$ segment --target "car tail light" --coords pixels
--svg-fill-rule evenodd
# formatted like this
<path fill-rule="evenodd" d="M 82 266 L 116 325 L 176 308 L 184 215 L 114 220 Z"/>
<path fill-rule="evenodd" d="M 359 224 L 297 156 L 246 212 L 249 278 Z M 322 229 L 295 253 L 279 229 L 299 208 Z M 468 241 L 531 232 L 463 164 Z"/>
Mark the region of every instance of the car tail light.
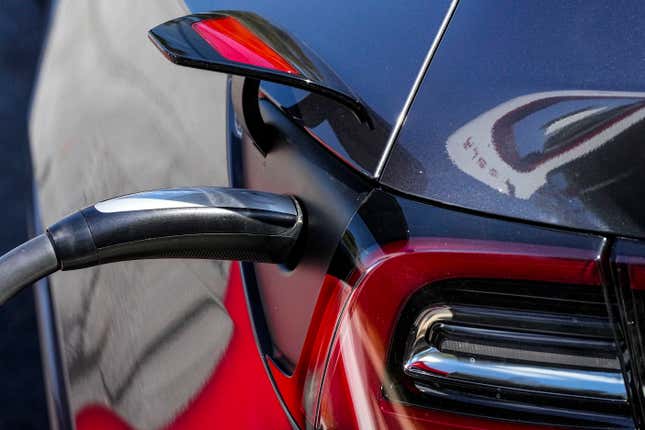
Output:
<path fill-rule="evenodd" d="M 580 428 L 634 428 L 631 405 L 623 374 L 621 352 L 617 345 L 604 294 L 600 256 L 607 246 L 602 238 L 476 216 L 375 193 L 352 222 L 330 270 L 352 287 L 337 323 L 319 393 L 315 425 L 324 428 L 392 428 L 473 429 L 569 427 Z"/>
<path fill-rule="evenodd" d="M 446 409 L 458 410 L 468 407 L 473 411 L 496 410 L 497 416 L 512 419 L 522 413 L 524 420 L 547 421 L 575 424 L 583 416 L 592 417 L 599 422 L 622 424 L 624 420 L 613 415 L 620 410 L 626 415 L 627 394 L 612 330 L 601 289 L 573 285 L 469 279 L 441 282 L 424 288 L 433 290 L 430 298 L 420 297 L 412 300 L 430 300 L 429 305 L 411 326 L 404 316 L 397 329 L 402 336 L 407 327 L 410 333 L 401 358 L 400 351 L 393 352 L 390 364 L 391 369 L 403 361 L 403 374 L 397 372 L 395 378 L 409 402 L 421 405 L 428 403 L 443 404 Z"/>
<path fill-rule="evenodd" d="M 271 379 L 294 423 L 303 428 L 504 429 L 584 428 L 589 429 L 634 428 L 634 371 L 626 351 L 623 331 L 616 337 L 615 304 L 608 306 L 609 278 L 605 259 L 610 249 L 606 238 L 487 217 L 389 195 L 383 191 L 373 191 L 351 221 L 333 257 L 317 301 L 299 360 L 287 371 L 269 344 L 261 347 Z M 252 308 L 262 301 L 252 290 L 249 299 Z M 633 279 L 645 279 L 635 272 Z"/>

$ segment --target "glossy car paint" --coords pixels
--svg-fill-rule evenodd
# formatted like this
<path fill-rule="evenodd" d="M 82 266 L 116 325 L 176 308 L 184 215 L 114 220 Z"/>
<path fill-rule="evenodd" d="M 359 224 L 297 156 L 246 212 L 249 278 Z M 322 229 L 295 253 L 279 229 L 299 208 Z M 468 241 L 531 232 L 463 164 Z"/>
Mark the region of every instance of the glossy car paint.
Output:
<path fill-rule="evenodd" d="M 478 279 L 549 282 L 584 285 L 602 295 L 601 255 L 606 254 L 609 245 L 603 237 L 570 233 L 458 212 L 374 191 L 362 206 L 346 231 L 330 269 L 331 273 L 351 286 L 351 292 L 339 318 L 320 398 L 318 419 L 321 428 L 474 428 L 478 429 L 539 428 L 553 424 L 545 410 L 510 403 L 504 406 L 503 397 L 490 404 L 461 400 L 444 395 L 415 398 L 414 390 L 410 390 L 402 373 L 400 350 L 407 338 L 394 330 L 398 319 L 407 317 L 402 311 L 415 293 L 425 290 L 431 295 L 434 283 L 448 279 Z M 591 428 L 597 425 L 601 428 L 631 428 L 632 422 L 624 404 L 616 416 L 593 412 L 584 418 L 571 411 L 557 411 L 560 422 Z M 459 415 L 445 413 L 445 409 L 458 411 Z M 480 417 L 496 418 L 491 421 Z"/>
<path fill-rule="evenodd" d="M 95 2 L 81 7 L 65 0 L 59 2 L 42 69 L 32 117 L 32 144 L 44 225 L 51 223 L 73 209 L 127 191 L 191 184 L 221 184 L 226 170 L 222 134 L 223 76 L 203 71 L 192 71 L 169 64 L 142 35 L 158 24 L 191 12 L 177 4 L 139 5 Z M 60 274 L 51 279 L 56 314 L 72 416 L 79 414 L 87 407 L 101 404 L 134 428 L 161 427 L 171 421 L 203 386 L 228 344 L 232 325 L 216 299 L 225 291 L 226 264 L 173 264 L 140 262 L 108 266 L 74 275 Z M 356 50 L 357 61 L 339 63 L 341 56 L 336 56 L 336 66 L 354 73 L 344 73 L 374 104 L 380 115 L 395 119 L 407 95 L 407 87 L 415 78 L 447 2 L 429 8 L 423 1 L 405 12 L 407 23 L 391 18 L 402 10 L 387 5 L 380 9 L 357 5 L 353 11 L 339 1 L 333 10 L 328 2 L 319 12 L 346 11 L 319 21 L 333 26 L 332 31 L 353 34 L 352 22 L 360 9 L 361 26 L 370 32 L 360 39 L 350 38 L 355 48 L 379 32 L 382 41 L 371 46 L 386 55 L 374 57 L 364 50 Z M 299 271 L 318 280 L 307 284 L 306 278 L 289 278 L 294 301 L 310 292 L 295 289 L 300 282 L 317 292 L 326 264 L 345 225 L 360 200 L 364 187 L 342 163 L 338 179 L 324 168 L 313 170 L 325 190 L 320 193 L 321 226 L 332 225 L 335 231 L 328 235 L 320 227 L 321 265 L 309 256 L 311 270 Z M 390 85 L 370 85 L 358 78 L 366 71 L 397 60 L 398 67 L 387 67 L 388 84 L 402 79 L 405 84 L 393 92 Z M 383 145 L 388 137 L 383 124 L 376 139 L 367 134 L 355 149 L 376 164 L 382 152 L 363 143 Z M 377 19 L 392 30 L 409 32 L 412 51 L 402 54 L 395 41 L 373 27 Z M 320 32 L 309 33 L 310 20 L 296 21 L 300 30 L 316 37 L 326 54 L 342 45 Z M 318 153 L 294 172 L 296 177 L 311 175 L 311 166 L 327 153 L 314 142 L 304 154 Z M 352 114 L 334 111 L 344 133 L 352 137 L 356 121 Z M 345 192 L 351 203 L 342 212 L 327 203 L 337 200 L 340 182 L 350 183 Z M 293 349 L 295 357 L 308 327 L 294 324 Z M 297 308 L 306 323 L 316 299 L 312 294 Z M 292 175 L 284 175 L 282 182 L 297 185 Z M 283 18 L 295 18 L 289 10 L 282 8 Z M 264 9 L 280 9 L 280 5 L 265 3 Z M 205 301 L 196 311 L 192 301 Z M 294 166 L 294 158 L 280 163 Z M 305 17 L 313 10 L 299 9 Z M 419 10 L 429 13 L 422 21 Z M 345 119 L 351 120 L 351 127 L 344 127 Z M 164 380 L 173 390 L 163 389 Z M 163 372 L 162 379 L 153 368 Z"/>
<path fill-rule="evenodd" d="M 308 212 L 311 234 L 304 245 L 305 257 L 292 273 L 272 266 L 246 264 L 244 272 L 247 292 L 260 352 L 266 363 L 267 372 L 284 404 L 285 409 L 298 426 L 346 427 L 361 426 L 380 428 L 386 425 L 441 426 L 454 429 L 466 424 L 481 428 L 504 428 L 505 424 L 475 417 L 467 418 L 432 411 L 433 407 L 446 408 L 434 400 L 426 404 L 430 409 L 407 408 L 408 399 L 396 392 L 383 398 L 379 389 L 390 382 L 383 370 L 387 364 L 388 342 L 374 343 L 370 340 L 401 339 L 392 335 L 398 313 L 410 295 L 431 281 L 455 277 L 476 277 L 584 284 L 590 285 L 602 296 L 600 261 L 606 245 L 604 237 L 561 232 L 551 229 L 497 220 L 394 197 L 380 191 L 371 191 L 371 184 L 349 170 L 346 165 L 290 120 L 279 104 L 261 95 L 258 100 L 262 117 L 268 127 L 260 133 L 244 121 L 244 79 L 236 78 L 232 80 L 229 153 L 234 184 L 303 196 Z M 630 428 L 632 420 L 624 401 L 615 414 L 582 415 L 561 410 L 555 412 L 570 421 Z M 526 421 L 528 425 L 549 424 L 549 413 L 523 410 L 524 418 L 510 418 L 519 411 L 512 409 L 506 420 Z M 468 404 L 452 408 L 464 414 L 499 418 L 499 410 L 493 414 Z M 359 326 L 377 327 L 376 332 L 364 333 L 348 322 L 354 305 L 358 307 Z M 368 281 L 390 257 L 393 262 L 387 279 Z M 372 299 L 368 304 L 354 304 L 362 287 Z M 327 214 L 329 198 L 335 194 L 334 219 Z M 447 247 L 451 249 L 438 266 L 431 264 Z M 348 347 L 344 340 L 347 335 L 354 338 L 344 356 L 339 350 Z M 431 274 L 432 267 L 448 269 L 438 274 Z M 265 156 L 257 146 L 272 148 Z M 294 171 L 301 181 L 289 183 Z M 331 240 L 329 249 L 321 239 L 325 236 Z M 269 145 L 258 144 L 258 140 L 270 140 Z M 326 252 L 333 252 L 328 258 L 320 259 Z M 359 367 L 348 368 L 352 361 Z"/>
<path fill-rule="evenodd" d="M 297 195 L 306 209 L 307 231 L 303 245 L 303 255 L 293 272 L 271 265 L 257 264 L 254 269 L 263 309 L 269 329 L 271 344 L 271 354 L 289 374 L 297 363 L 329 262 L 347 224 L 369 190 L 368 183 L 327 151 L 294 123 L 268 100 L 260 100 L 261 113 L 266 127 L 260 135 L 248 129 L 241 108 L 243 79 L 234 79 L 232 87 L 232 99 L 235 107 L 230 115 L 231 121 L 240 124 L 241 135 L 236 135 L 234 127 L 230 136 L 230 146 L 239 152 L 239 157 L 231 157 L 232 170 L 238 172 L 238 182 L 232 182 L 235 187 L 271 190 L 276 193 Z M 260 141 L 259 146 L 265 146 L 264 140 L 269 140 L 271 149 L 266 157 L 258 150 L 256 140 Z"/>
<path fill-rule="evenodd" d="M 57 306 L 91 326 L 110 320 L 108 343 L 131 346 L 137 353 L 137 338 L 147 345 L 149 338 L 180 355 L 193 350 L 206 351 L 206 358 L 182 366 L 164 356 L 164 348 L 154 350 L 135 372 L 123 370 L 144 388 L 160 374 L 143 372 L 153 365 L 176 383 L 179 400 L 155 397 L 153 390 L 134 392 L 119 398 L 95 394 L 125 377 L 110 366 L 110 360 L 129 362 L 129 355 L 109 350 L 75 361 L 79 346 L 69 323 L 60 322 L 68 375 L 73 375 L 70 394 L 77 424 L 164 428 L 182 423 L 183 428 L 201 428 L 203 423 L 255 426 L 252 416 L 261 402 L 265 422 L 304 427 L 318 423 L 381 423 L 380 413 L 398 422 L 402 411 L 421 424 L 447 428 L 511 428 L 517 424 L 483 419 L 478 411 L 463 410 L 478 416 L 466 417 L 425 408 L 410 408 L 382 395 L 375 382 L 387 360 L 385 344 L 339 342 L 348 336 L 355 336 L 354 323 L 376 324 L 380 339 L 390 336 L 397 310 L 409 294 L 436 278 L 430 261 L 448 245 L 463 259 L 452 261 L 455 271 L 479 276 L 512 278 L 584 283 L 595 289 L 602 280 L 598 264 L 605 263 L 609 247 L 601 236 L 566 232 L 462 212 L 373 190 L 377 185 L 370 179 L 429 47 L 446 12 L 447 2 L 425 3 L 407 9 L 385 6 L 381 10 L 364 3 L 325 2 L 325 7 L 292 9 L 283 4 L 251 2 L 247 6 L 311 45 L 380 117 L 373 135 L 357 134 L 354 116 L 323 99 L 276 86 L 264 85 L 258 101 L 265 129 L 245 118 L 244 80 L 237 78 L 232 82 L 228 121 L 230 176 L 233 185 L 296 195 L 303 199 L 311 224 L 301 263 L 294 271 L 267 265 L 241 265 L 252 327 L 240 319 L 240 287 L 234 268 L 227 289 L 221 284 L 228 272 L 220 269 L 216 275 L 203 266 L 183 273 L 178 266 L 125 265 L 107 272 L 107 279 L 54 279 Z M 174 153 L 182 177 L 164 178 L 162 185 L 150 170 L 141 182 L 150 189 L 175 181 L 221 181 L 218 169 L 208 170 L 208 150 L 200 153 L 202 146 L 221 150 L 222 140 L 204 133 L 206 114 L 196 123 L 192 121 L 222 93 L 203 97 L 216 75 L 173 66 L 177 72 L 145 73 L 146 79 L 126 82 L 133 86 L 159 85 L 176 96 L 170 100 L 154 92 L 145 99 L 170 109 L 151 122 L 150 129 L 164 129 L 168 122 L 192 125 L 178 131 L 177 142 L 186 135 L 193 144 L 178 154 L 166 146 L 161 153 Z M 50 167 L 56 180 L 67 178 L 60 170 L 77 168 L 67 154 L 102 153 L 122 161 L 125 157 L 100 144 L 102 139 L 114 139 L 114 127 L 88 133 L 87 149 L 73 144 L 68 117 L 56 117 L 62 124 L 44 124 L 41 113 L 36 135 L 40 150 L 53 146 L 57 162 Z M 208 332 L 229 323 L 217 307 L 205 324 L 190 325 L 190 330 L 171 329 L 178 313 L 173 303 L 200 281 L 207 286 L 207 298 L 222 297 L 235 327 L 233 334 Z M 407 149 L 402 143 L 418 109 L 415 104 L 384 178 L 404 178 L 417 167 L 426 172 L 427 162 L 421 159 L 428 147 Z M 639 95 L 630 87 L 631 94 L 592 94 L 592 100 L 608 101 L 620 112 L 638 113 Z M 579 107 L 569 116 L 548 123 L 553 131 L 600 113 L 584 105 L 587 94 L 575 93 Z M 50 185 L 47 160 L 37 163 L 48 208 L 71 204 Z M 134 287 L 136 300 L 120 304 L 125 310 L 108 306 L 108 316 L 91 311 L 94 294 L 106 294 L 100 303 L 111 303 Z M 107 93 L 93 105 L 77 91 L 74 101 L 91 113 L 99 112 L 114 95 Z M 104 184 L 80 184 L 86 199 L 96 199 L 96 193 L 115 193 L 108 178 Z M 171 327 L 157 336 L 131 318 L 144 311 L 160 327 Z M 222 8 L 227 4 L 204 1 L 192 1 L 184 14 Z M 123 278 L 118 274 L 144 270 L 165 272 L 172 280 L 155 277 Z M 159 138 L 144 133 L 126 141 L 149 149 Z M 103 341 L 99 330 L 83 329 L 83 342 L 94 345 Z M 534 163 L 547 163 L 551 156 L 522 158 L 522 151 L 517 159 L 530 170 Z M 73 300 L 80 283 L 94 285 L 83 303 Z M 343 367 L 352 355 L 367 366 L 354 373 Z M 73 149 L 51 144 L 43 130 L 50 130 Z M 493 261 L 491 266 L 468 263 L 479 260 L 482 248 Z M 462 198 L 475 198 L 477 187 L 461 187 Z M 119 74 L 106 74 L 103 85 L 119 83 Z M 75 71 L 78 62 L 69 67 L 49 65 L 49 70 Z M 260 381 L 260 401 L 247 389 Z M 110 8 L 97 8 L 101 19 L 112 16 Z M 355 397 L 347 388 L 347 374 L 356 385 Z M 375 283 L 360 278 L 373 267 Z M 576 142 L 556 146 L 564 151 L 578 147 Z M 164 20 L 147 16 L 149 28 Z M 249 342 L 252 330 L 259 349 L 254 351 Z M 410 43 L 402 48 L 400 34 L 408 34 Z M 165 20 L 182 15 L 181 11 L 168 12 Z M 103 178 L 115 177 L 108 169 L 99 171 Z M 131 180 L 121 192 L 142 184 Z M 502 209 L 475 206 L 508 216 Z M 164 69 L 149 56 L 144 63 Z M 155 296 L 144 292 L 159 283 Z M 246 416 L 240 417 L 240 407 L 249 405 Z M 115 118 L 115 124 L 129 124 L 126 118 Z M 56 86 L 49 73 L 43 82 Z M 366 350 L 376 351 L 376 356 L 366 359 Z M 96 26 L 84 30 L 89 34 L 102 29 Z M 413 270 L 401 272 L 400 261 Z M 611 116 L 608 120 L 618 124 L 622 118 Z M 88 83 L 78 77 L 78 89 Z M 427 95 L 422 87 L 417 102 Z M 242 8 L 246 5 L 236 2 L 229 7 Z M 163 174 L 174 170 L 165 164 Z M 58 216 L 50 208 L 47 217 Z"/>
<path fill-rule="evenodd" d="M 277 2 L 269 0 L 189 0 L 185 2 L 193 14 L 229 9 L 252 12 L 285 31 L 320 57 L 365 104 L 370 113 L 374 128 L 356 127 L 354 115 L 347 109 L 324 98 L 285 88 L 271 87 L 271 96 L 283 106 L 291 109 L 292 115 L 326 145 L 345 157 L 355 167 L 369 175 L 373 174 L 387 144 L 390 133 L 401 113 L 411 88 L 422 69 L 423 62 L 446 14 L 450 4 L 449 0 L 426 1 L 418 0 L 407 2 L 405 7 L 389 2 L 374 3 L 368 0 L 347 2 L 340 0 L 325 1 L 319 0 L 300 2 L 296 8 L 291 2 Z"/>
<path fill-rule="evenodd" d="M 645 237 L 645 190 L 642 186 L 644 154 L 642 147 L 645 80 L 641 71 L 645 65 L 644 49 L 641 42 L 645 26 L 638 18 L 645 10 L 642 2 L 630 2 L 621 8 L 612 3 L 593 1 L 552 1 L 533 3 L 502 1 L 493 6 L 480 2 L 460 2 L 413 105 L 382 178 L 384 184 L 406 193 L 459 207 L 560 226 L 639 237 Z M 415 169 L 408 160 L 411 153 L 417 161 Z"/>

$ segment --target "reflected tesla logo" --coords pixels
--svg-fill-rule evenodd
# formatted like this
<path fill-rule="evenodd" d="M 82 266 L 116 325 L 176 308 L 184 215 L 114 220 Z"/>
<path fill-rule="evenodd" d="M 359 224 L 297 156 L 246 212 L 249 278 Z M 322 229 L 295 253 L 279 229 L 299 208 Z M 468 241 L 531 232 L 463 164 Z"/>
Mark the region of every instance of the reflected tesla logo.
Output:
<path fill-rule="evenodd" d="M 528 199 L 547 182 L 547 174 L 589 154 L 612 141 L 645 118 L 645 93 L 598 91 L 555 91 L 524 95 L 501 104 L 485 112 L 460 128 L 447 139 L 446 148 L 451 161 L 462 171 L 502 193 L 522 199 Z"/>

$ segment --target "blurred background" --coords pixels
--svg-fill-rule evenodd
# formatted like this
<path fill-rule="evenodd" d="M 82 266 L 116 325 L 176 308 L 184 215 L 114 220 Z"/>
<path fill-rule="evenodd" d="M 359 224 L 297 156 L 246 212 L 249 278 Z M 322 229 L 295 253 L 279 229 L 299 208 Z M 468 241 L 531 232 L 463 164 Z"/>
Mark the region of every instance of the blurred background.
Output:
<path fill-rule="evenodd" d="M 2 135 L 0 146 L 0 221 L 4 227 L 0 229 L 0 254 L 5 252 L 27 239 L 32 209 L 32 172 L 30 160 L 28 133 L 28 114 L 41 48 L 46 30 L 50 8 L 48 0 L 1 0 L 0 6 L 0 128 Z M 0 423 L 2 429 L 38 429 L 47 428 L 48 422 L 34 303 L 33 289 L 24 290 L 6 306 L 0 308 Z"/>

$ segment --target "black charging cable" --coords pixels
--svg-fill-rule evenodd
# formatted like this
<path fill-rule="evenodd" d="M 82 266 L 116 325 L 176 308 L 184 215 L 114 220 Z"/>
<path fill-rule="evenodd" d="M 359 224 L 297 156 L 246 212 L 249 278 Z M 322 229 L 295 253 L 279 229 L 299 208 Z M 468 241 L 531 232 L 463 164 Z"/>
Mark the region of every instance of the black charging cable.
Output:
<path fill-rule="evenodd" d="M 0 257 L 0 305 L 5 302 L 22 288 L 59 270 L 73 270 L 113 262 L 141 259 L 166 258 L 193 258 L 277 263 L 293 267 L 297 258 L 297 250 L 304 222 L 303 212 L 297 200 L 293 197 L 239 189 L 208 187 L 157 190 L 123 196 L 101 202 L 72 214 L 48 228 L 46 232 L 26 242 Z"/>

